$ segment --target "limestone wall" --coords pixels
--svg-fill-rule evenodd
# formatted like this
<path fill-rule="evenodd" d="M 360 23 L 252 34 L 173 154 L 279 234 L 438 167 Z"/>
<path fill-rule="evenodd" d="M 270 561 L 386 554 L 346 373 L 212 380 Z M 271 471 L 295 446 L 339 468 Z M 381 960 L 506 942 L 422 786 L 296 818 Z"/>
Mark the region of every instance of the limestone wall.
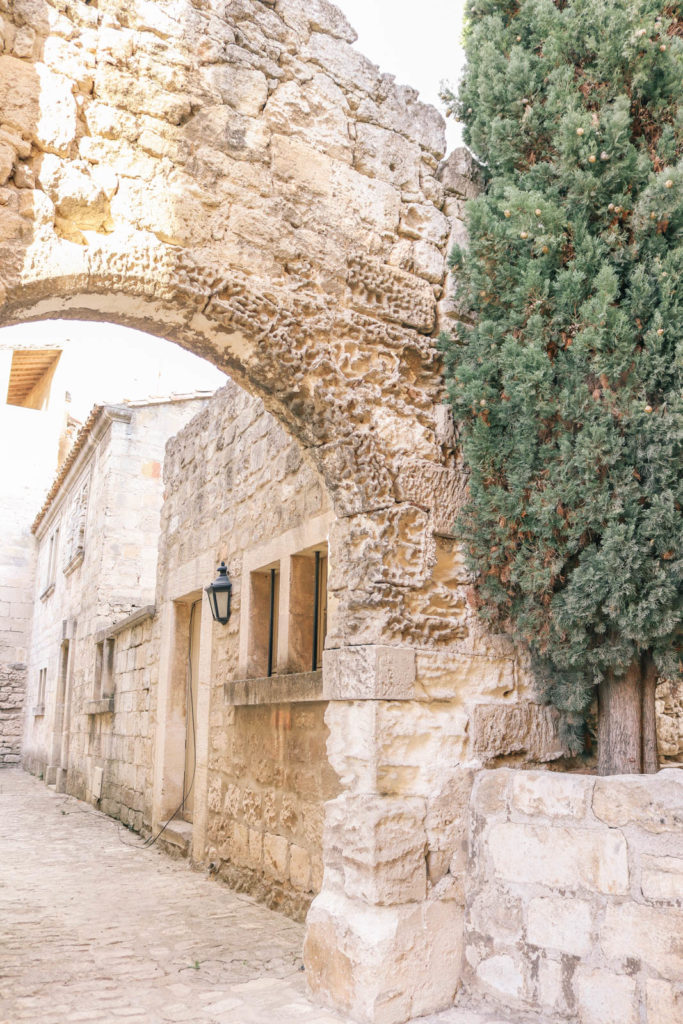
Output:
<path fill-rule="evenodd" d="M 228 626 L 213 624 L 204 599 L 201 636 L 197 753 L 192 854 L 196 861 L 212 866 L 220 877 L 301 918 L 321 883 L 323 803 L 338 792 L 336 777 L 328 762 L 320 673 L 294 674 L 284 633 L 288 599 L 283 590 L 290 557 L 313 542 L 326 541 L 332 514 L 323 481 L 303 450 L 263 408 L 263 404 L 231 382 L 168 445 L 164 468 L 165 500 L 162 515 L 157 606 L 161 622 L 160 685 L 154 696 L 157 754 L 156 785 L 170 792 L 181 769 L 170 748 L 174 701 L 185 701 L 177 683 L 184 684 L 188 607 L 214 577 L 217 563 L 225 559 L 233 584 L 232 615 Z M 267 617 L 245 618 L 243 605 L 250 582 L 250 569 L 276 561 L 281 570 L 280 641 L 273 679 L 249 680 L 258 704 L 234 703 L 249 686 L 238 682 L 253 673 L 240 662 L 251 629 L 267 634 Z M 159 795 L 156 803 L 162 818 L 173 809 Z M 167 652 L 175 645 L 179 660 L 175 667 Z M 293 701 L 292 680 L 298 688 L 298 699 Z"/>
<path fill-rule="evenodd" d="M 547 1020 L 593 1024 L 678 1024 L 683 1016 L 683 772 L 668 768 L 653 776 L 593 777 L 550 772 L 517 772 L 503 769 L 478 774 L 471 799 L 465 935 L 465 983 L 474 1001 L 487 1000 L 498 1010 L 539 1011 Z"/>
<path fill-rule="evenodd" d="M 105 629 L 100 636 L 110 636 L 114 643 L 114 671 L 112 685 L 113 694 L 100 709 L 89 706 L 87 750 L 89 790 L 85 795 L 105 813 L 117 818 L 137 832 L 145 830 L 151 819 L 152 732 L 150 722 L 150 689 L 155 673 L 156 649 L 153 643 L 153 607 L 140 622 L 140 614 L 129 617 L 136 621 L 127 628 L 118 627 L 113 635 Z M 92 791 L 96 768 L 102 771 L 101 795 L 97 798 Z"/>
<path fill-rule="evenodd" d="M 35 543 L 30 531 L 30 524 L 42 497 L 45 483 L 55 468 L 56 439 L 51 418 L 41 411 L 5 404 L 11 365 L 12 349 L 0 349 L 0 538 L 0 694 L 0 765 L 16 763 L 20 759 L 23 701 L 21 690 L 26 682 L 35 564 Z"/>
<path fill-rule="evenodd" d="M 21 742 L 26 674 L 25 664 L 0 664 L 0 767 L 19 764 L 21 757 Z"/>
<path fill-rule="evenodd" d="M 93 800 L 94 768 L 117 764 L 115 786 L 124 778 L 127 789 L 136 790 L 130 775 L 135 761 L 131 754 L 143 726 L 139 721 L 124 741 L 107 709 L 93 707 L 97 685 L 97 644 L 99 635 L 136 610 L 153 602 L 156 573 L 156 550 L 162 494 L 161 466 L 166 439 L 203 405 L 204 399 L 102 408 L 85 426 L 76 455 L 36 528 L 37 560 L 22 758 L 26 767 L 81 798 Z M 130 695 L 123 692 L 115 711 L 127 712 Z M 123 806 L 139 812 L 139 801 L 133 800 Z M 106 774 L 104 795 L 115 805 L 116 793 L 106 794 Z M 136 676 L 135 685 L 142 691 L 144 680 Z"/>
<path fill-rule="evenodd" d="M 658 744 L 660 757 L 664 763 L 683 762 L 683 679 L 668 679 L 659 682 L 656 692 L 656 708 Z"/>

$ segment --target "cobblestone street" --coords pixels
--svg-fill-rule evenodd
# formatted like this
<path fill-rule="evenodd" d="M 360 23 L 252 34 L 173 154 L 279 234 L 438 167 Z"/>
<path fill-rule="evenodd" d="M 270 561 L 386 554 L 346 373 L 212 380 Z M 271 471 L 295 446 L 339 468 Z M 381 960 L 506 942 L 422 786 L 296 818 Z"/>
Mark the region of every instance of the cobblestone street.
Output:
<path fill-rule="evenodd" d="M 313 1005 L 307 998 L 301 959 L 303 927 L 173 860 L 155 847 L 147 849 L 120 824 L 70 797 L 55 794 L 39 780 L 14 768 L 0 774 L 0 1024 L 115 1024 L 166 1024 L 172 1022 L 211 1024 L 347 1024 L 347 1019 Z M 455 1010 L 423 1019 L 423 1024 L 493 1024 L 493 1018 Z"/>

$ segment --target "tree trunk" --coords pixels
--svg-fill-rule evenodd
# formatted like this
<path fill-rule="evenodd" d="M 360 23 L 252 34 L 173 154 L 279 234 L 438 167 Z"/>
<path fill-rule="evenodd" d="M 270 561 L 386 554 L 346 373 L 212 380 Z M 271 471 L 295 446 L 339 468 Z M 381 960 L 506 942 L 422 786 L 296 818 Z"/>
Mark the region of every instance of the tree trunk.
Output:
<path fill-rule="evenodd" d="M 598 774 L 603 775 L 653 773 L 659 769 L 656 734 L 655 703 L 656 670 L 651 655 L 647 652 L 634 661 L 624 675 L 617 678 L 610 672 L 598 688 Z"/>

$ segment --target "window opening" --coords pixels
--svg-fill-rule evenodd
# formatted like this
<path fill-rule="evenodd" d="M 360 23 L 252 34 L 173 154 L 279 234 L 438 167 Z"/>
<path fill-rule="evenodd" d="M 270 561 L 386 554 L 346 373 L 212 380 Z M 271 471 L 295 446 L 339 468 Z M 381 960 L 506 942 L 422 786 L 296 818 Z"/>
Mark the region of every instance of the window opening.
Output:
<path fill-rule="evenodd" d="M 327 627 L 327 556 L 316 550 L 315 558 L 314 604 L 313 633 L 312 670 L 315 671 L 322 667 L 322 657 Z"/>
<path fill-rule="evenodd" d="M 47 668 L 45 667 L 39 670 L 39 681 L 37 699 L 37 706 L 44 706 L 45 702 Z"/>
<path fill-rule="evenodd" d="M 268 654 L 267 675 L 269 677 L 273 675 L 273 670 L 277 660 L 278 625 L 279 591 L 279 573 L 274 567 L 270 571 L 270 597 L 269 620 Z"/>
<path fill-rule="evenodd" d="M 94 700 L 103 699 L 112 696 L 113 692 L 115 644 L 115 638 L 108 638 L 103 641 L 97 642 L 96 647 L 95 676 L 94 682 L 93 695 Z"/>
<path fill-rule="evenodd" d="M 60 529 L 58 525 L 50 535 L 49 542 L 47 564 L 47 571 L 44 590 L 47 590 L 55 583 Z"/>

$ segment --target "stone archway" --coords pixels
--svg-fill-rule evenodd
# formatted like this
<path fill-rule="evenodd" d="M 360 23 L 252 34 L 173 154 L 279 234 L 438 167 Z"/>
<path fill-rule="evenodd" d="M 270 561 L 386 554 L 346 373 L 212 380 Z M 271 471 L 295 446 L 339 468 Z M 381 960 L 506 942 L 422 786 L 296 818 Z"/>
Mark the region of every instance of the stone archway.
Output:
<path fill-rule="evenodd" d="M 445 184 L 463 196 L 471 187 L 456 161 L 438 171 L 445 144 L 440 116 L 350 48 L 355 35 L 341 13 L 325 0 L 16 0 L 0 26 L 0 325 L 55 316 L 110 320 L 161 335 L 215 362 L 266 403 L 315 458 L 330 491 L 338 518 L 332 537 L 331 609 L 326 670 L 331 759 L 345 790 L 328 811 L 325 884 L 309 918 L 307 958 L 312 986 L 339 1005 L 369 1020 L 393 1022 L 449 1004 L 457 987 L 462 908 L 451 864 L 452 814 L 437 802 L 461 782 L 467 718 L 449 700 L 457 686 L 451 665 L 468 646 L 467 578 L 450 532 L 463 484 L 454 457 L 434 340 L 451 222 L 444 212 Z"/>

